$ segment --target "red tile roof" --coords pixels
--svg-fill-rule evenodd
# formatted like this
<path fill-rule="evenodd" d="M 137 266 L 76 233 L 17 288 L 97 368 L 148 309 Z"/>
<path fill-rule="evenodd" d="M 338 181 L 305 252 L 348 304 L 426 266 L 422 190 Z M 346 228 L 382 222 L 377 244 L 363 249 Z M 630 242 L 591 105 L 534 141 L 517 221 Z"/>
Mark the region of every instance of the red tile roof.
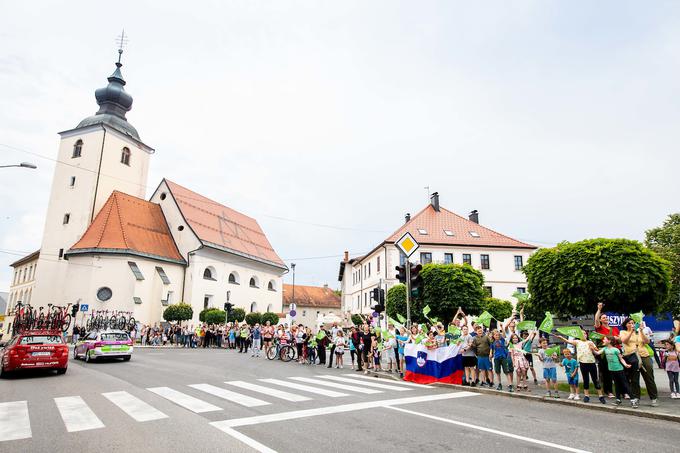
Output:
<path fill-rule="evenodd" d="M 126 253 L 144 256 L 152 258 L 184 263 L 167 225 L 164 215 L 159 205 L 118 191 L 114 191 L 97 215 L 82 237 L 66 254 L 71 255 L 83 253 Z"/>
<path fill-rule="evenodd" d="M 407 231 L 421 244 L 436 245 L 454 245 L 534 249 L 538 247 L 514 239 L 471 221 L 444 208 L 437 212 L 430 203 L 427 207 L 411 218 L 411 220 L 403 225 L 385 240 L 386 243 L 393 243 L 399 240 Z M 444 230 L 452 231 L 454 236 L 448 236 Z M 419 229 L 425 230 L 428 234 L 419 234 Z M 478 233 L 479 237 L 472 236 L 470 232 Z"/>
<path fill-rule="evenodd" d="M 257 259 L 279 267 L 286 267 L 274 250 L 256 220 L 172 182 L 165 180 L 185 219 L 203 244 L 251 258 Z"/>
<path fill-rule="evenodd" d="M 40 252 L 40 250 L 38 250 L 34 252 L 21 258 L 10 264 L 11 267 L 18 267 L 24 264 L 39 258 Z"/>
<path fill-rule="evenodd" d="M 340 297 L 333 292 L 333 290 L 327 287 L 317 287 L 311 286 L 295 285 L 295 303 L 300 306 L 309 307 L 341 308 L 341 302 Z M 283 304 L 287 307 L 293 300 L 293 285 L 283 284 Z"/>

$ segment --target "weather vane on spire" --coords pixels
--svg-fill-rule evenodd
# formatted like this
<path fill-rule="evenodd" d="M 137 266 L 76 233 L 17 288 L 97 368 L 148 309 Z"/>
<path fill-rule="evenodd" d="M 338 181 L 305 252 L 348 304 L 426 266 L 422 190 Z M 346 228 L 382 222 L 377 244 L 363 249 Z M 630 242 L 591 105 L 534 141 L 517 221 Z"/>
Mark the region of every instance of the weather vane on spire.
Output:
<path fill-rule="evenodd" d="M 118 46 L 118 52 L 119 56 L 118 60 L 117 65 L 121 65 L 121 59 L 124 47 L 128 44 L 128 37 L 125 33 L 124 29 L 123 29 L 121 34 L 116 38 L 116 43 Z"/>

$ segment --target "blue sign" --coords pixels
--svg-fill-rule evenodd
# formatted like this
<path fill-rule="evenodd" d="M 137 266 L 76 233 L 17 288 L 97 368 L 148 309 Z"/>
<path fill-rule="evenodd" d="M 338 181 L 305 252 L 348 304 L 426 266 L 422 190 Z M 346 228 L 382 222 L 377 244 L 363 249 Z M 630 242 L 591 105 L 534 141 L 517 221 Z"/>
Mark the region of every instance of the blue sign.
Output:
<path fill-rule="evenodd" d="M 296 316 L 296 310 L 290 310 L 289 314 L 291 318 L 295 318 Z"/>
<path fill-rule="evenodd" d="M 89 305 L 87 304 L 81 304 L 80 307 L 80 311 L 83 312 L 87 312 L 89 309 Z"/>
<path fill-rule="evenodd" d="M 671 331 L 673 327 L 672 317 L 669 312 L 668 314 L 656 316 L 646 314 L 643 319 L 646 325 L 655 332 L 658 331 Z M 613 327 L 620 327 L 624 319 L 628 317 L 628 315 L 611 312 L 605 312 L 609 320 L 609 325 Z"/>

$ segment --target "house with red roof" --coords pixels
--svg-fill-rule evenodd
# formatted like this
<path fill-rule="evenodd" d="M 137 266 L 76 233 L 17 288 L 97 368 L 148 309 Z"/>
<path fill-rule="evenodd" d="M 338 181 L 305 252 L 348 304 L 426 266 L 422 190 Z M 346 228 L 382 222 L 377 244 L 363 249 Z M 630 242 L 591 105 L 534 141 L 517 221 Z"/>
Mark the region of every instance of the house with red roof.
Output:
<path fill-rule="evenodd" d="M 371 291 L 376 288 L 388 289 L 398 283 L 395 267 L 404 264 L 406 258 L 394 244 L 407 233 L 410 233 L 420 246 L 410 258 L 410 262 L 421 264 L 444 263 L 468 264 L 481 271 L 485 279 L 485 289 L 490 296 L 515 302 L 511 294 L 526 291 L 527 283 L 522 269 L 528 258 L 537 247 L 512 238 L 479 224 L 479 212 L 474 211 L 466 218 L 442 207 L 439 201 L 439 193 L 431 194 L 431 202 L 415 215 L 406 214 L 405 223 L 364 256 L 350 257 L 347 251 L 340 265 L 339 278 L 341 284 L 343 311 L 355 313 L 370 313 L 375 302 L 371 300 Z"/>

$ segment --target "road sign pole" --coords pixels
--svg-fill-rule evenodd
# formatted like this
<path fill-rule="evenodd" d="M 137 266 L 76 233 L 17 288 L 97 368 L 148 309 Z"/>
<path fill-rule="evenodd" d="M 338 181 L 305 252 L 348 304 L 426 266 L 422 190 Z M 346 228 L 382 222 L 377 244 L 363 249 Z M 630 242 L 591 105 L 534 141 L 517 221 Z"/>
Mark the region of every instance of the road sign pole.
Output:
<path fill-rule="evenodd" d="M 410 281 L 410 263 L 408 259 L 405 262 L 406 288 L 406 298 L 407 320 L 407 328 L 410 329 L 411 325 L 410 306 L 410 302 L 411 298 L 410 289 L 411 284 Z"/>

